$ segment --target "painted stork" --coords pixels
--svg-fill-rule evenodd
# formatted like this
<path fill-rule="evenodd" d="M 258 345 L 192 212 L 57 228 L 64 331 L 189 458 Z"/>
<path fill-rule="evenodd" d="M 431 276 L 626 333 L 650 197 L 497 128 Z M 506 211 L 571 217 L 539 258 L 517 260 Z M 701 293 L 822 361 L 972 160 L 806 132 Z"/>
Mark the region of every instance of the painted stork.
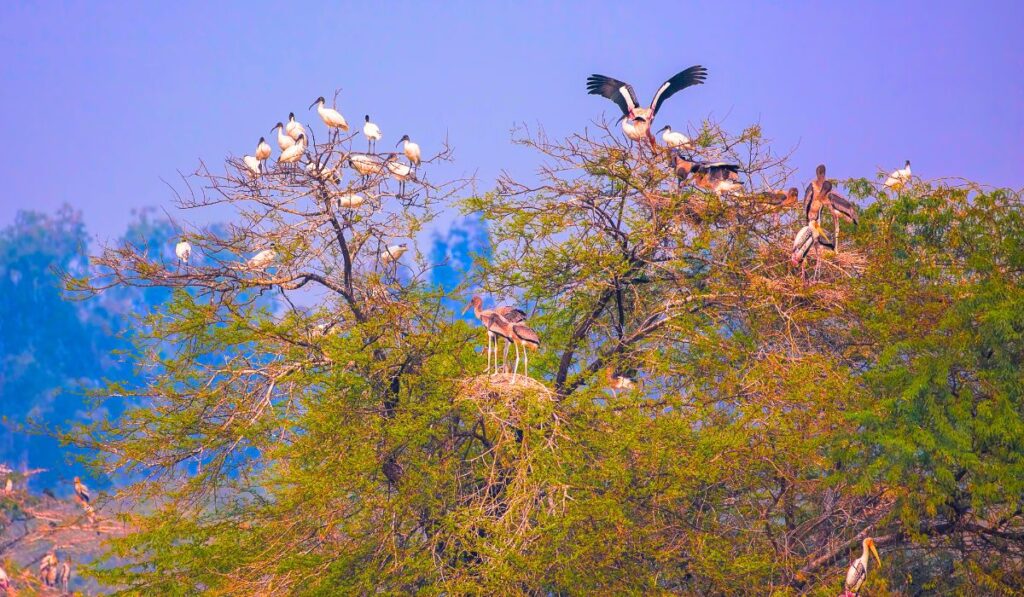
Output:
<path fill-rule="evenodd" d="M 318 114 L 327 127 L 333 129 L 339 129 L 343 131 L 349 131 L 349 126 L 344 117 L 335 109 L 325 107 L 325 98 L 321 96 L 310 105 L 310 110 L 316 104 Z"/>
<path fill-rule="evenodd" d="M 250 270 L 264 270 L 276 260 L 277 254 L 275 248 L 269 248 L 260 251 L 247 261 L 247 265 Z M 277 246 L 272 243 L 272 247 Z"/>
<path fill-rule="evenodd" d="M 354 209 L 359 207 L 365 202 L 365 198 L 359 194 L 344 194 L 338 196 L 336 200 L 338 208 Z"/>
<path fill-rule="evenodd" d="M 816 177 L 805 189 L 804 209 L 806 221 L 819 220 L 822 209 L 827 206 L 833 214 L 835 243 L 838 247 L 839 220 L 844 219 L 856 225 L 860 220 L 855 206 L 851 202 L 834 190 L 834 184 L 826 178 L 826 168 L 824 164 L 819 164 L 816 169 Z"/>
<path fill-rule="evenodd" d="M 630 84 L 599 74 L 594 74 L 587 78 L 587 89 L 589 94 L 599 95 L 615 102 L 622 111 L 622 128 L 625 135 L 633 141 L 642 141 L 646 136 L 653 149 L 658 148 L 651 131 L 653 121 L 664 101 L 676 93 L 690 86 L 702 84 L 707 77 L 707 69 L 699 65 L 695 65 L 678 73 L 663 83 L 656 92 L 649 108 L 641 107 L 634 90 Z"/>
<path fill-rule="evenodd" d="M 507 321 L 512 324 L 521 323 L 525 322 L 527 318 L 527 314 L 522 309 L 507 305 L 495 307 L 494 312 L 496 313 Z M 509 346 L 513 343 L 507 343 L 503 352 L 503 362 L 507 364 L 507 361 Z"/>
<path fill-rule="evenodd" d="M 365 115 L 364 119 L 365 123 L 363 127 L 363 132 L 368 140 L 368 151 L 372 154 L 374 151 L 376 142 L 382 139 L 382 132 L 378 125 L 370 121 L 370 115 Z"/>
<path fill-rule="evenodd" d="M 256 156 L 246 155 L 243 158 L 243 162 L 249 175 L 254 178 L 262 174 L 262 163 Z"/>
<path fill-rule="evenodd" d="M 682 148 L 692 148 L 692 142 L 687 136 L 682 133 L 672 130 L 670 125 L 666 125 L 657 132 L 661 133 L 661 137 L 666 146 L 671 149 Z"/>
<path fill-rule="evenodd" d="M 295 144 L 282 151 L 278 159 L 278 163 L 294 163 L 299 161 L 305 153 L 306 147 L 306 140 L 305 136 L 300 134 L 295 141 Z"/>
<path fill-rule="evenodd" d="M 300 137 L 305 136 L 306 132 L 302 124 L 295 119 L 294 113 L 289 113 L 289 118 L 288 122 L 285 126 L 285 133 L 297 142 L 298 142 Z"/>
<path fill-rule="evenodd" d="M 399 181 L 399 199 L 404 195 L 406 181 L 411 180 L 415 180 L 415 176 L 413 173 L 412 166 L 402 163 L 397 158 L 397 154 L 391 153 L 385 162 L 385 165 L 393 177 Z"/>
<path fill-rule="evenodd" d="M 284 123 L 278 122 L 271 130 L 271 132 L 277 131 L 277 141 L 280 149 L 283 151 L 295 145 L 295 139 L 284 133 Z"/>
<path fill-rule="evenodd" d="M 67 594 L 71 575 L 71 566 L 69 560 L 66 560 L 57 567 L 56 571 L 55 586 L 59 588 L 63 594 Z"/>
<path fill-rule="evenodd" d="M 874 542 L 872 538 L 868 537 L 863 540 L 862 545 L 862 553 L 860 557 L 855 559 L 850 563 L 845 580 L 845 591 L 844 596 L 854 596 L 858 595 L 866 580 L 869 565 L 870 555 L 873 555 L 879 568 L 881 568 L 881 561 Z"/>
<path fill-rule="evenodd" d="M 58 561 L 55 552 L 51 550 L 45 554 L 40 562 L 39 569 L 39 577 L 45 586 L 51 587 L 55 584 Z"/>
<path fill-rule="evenodd" d="M 501 338 L 513 345 L 516 341 L 513 336 L 512 324 L 494 310 L 482 309 L 482 298 L 475 294 L 461 312 L 464 313 L 472 307 L 475 316 L 486 329 L 488 342 L 487 351 L 487 365 L 484 374 L 491 372 L 491 357 L 494 356 L 494 373 L 498 372 L 497 361 L 498 357 L 497 348 L 497 338 Z"/>
<path fill-rule="evenodd" d="M 407 252 L 408 248 L 406 243 L 402 243 L 397 245 L 388 246 L 379 253 L 378 257 L 381 264 L 386 265 L 397 261 Z"/>
<path fill-rule="evenodd" d="M 786 209 L 791 208 L 797 205 L 799 200 L 799 190 L 795 187 L 790 187 L 786 192 L 769 190 L 760 193 L 760 197 L 767 203 L 779 209 Z"/>
<path fill-rule="evenodd" d="M 84 504 L 89 504 L 91 497 L 88 488 L 81 482 L 80 477 L 75 476 L 74 479 L 74 490 L 77 498 Z"/>
<path fill-rule="evenodd" d="M 260 137 L 258 143 L 257 147 L 255 151 L 255 157 L 261 161 L 265 161 L 270 157 L 271 153 L 271 147 L 266 141 L 264 137 Z"/>
<path fill-rule="evenodd" d="M 384 167 L 383 163 L 377 156 L 368 154 L 354 153 L 348 156 L 348 164 L 361 175 L 365 179 L 372 175 L 381 173 Z"/>
<path fill-rule="evenodd" d="M 175 253 L 179 261 L 180 265 L 187 266 L 192 250 L 190 243 L 183 237 L 175 246 Z"/>
<path fill-rule="evenodd" d="M 887 178 L 884 183 L 885 186 L 892 189 L 897 190 L 901 189 L 910 181 L 912 174 L 910 161 L 906 159 L 904 168 L 893 171 Z"/>
<path fill-rule="evenodd" d="M 420 166 L 421 158 L 421 151 L 420 146 L 416 143 L 411 141 L 408 134 L 402 136 L 398 143 L 404 143 L 403 148 L 403 152 L 411 164 L 416 167 Z"/>
<path fill-rule="evenodd" d="M 743 184 L 738 181 L 740 165 L 723 162 L 703 163 L 685 155 L 678 150 L 674 150 L 672 155 L 675 172 L 679 181 L 683 182 L 692 174 L 694 184 L 700 188 L 715 193 L 720 196 L 726 193 L 734 193 L 741 189 Z"/>
<path fill-rule="evenodd" d="M 797 234 L 793 243 L 790 260 L 793 266 L 802 265 L 807 254 L 813 246 L 820 245 L 834 250 L 834 246 L 821 228 L 818 220 L 812 220 L 809 224 L 803 227 Z"/>
<path fill-rule="evenodd" d="M 524 361 L 524 376 L 529 377 L 528 370 L 528 349 L 538 350 L 540 346 L 540 339 L 538 334 L 531 328 L 522 323 L 510 323 L 512 334 L 512 339 L 516 344 L 516 360 L 513 369 L 512 382 L 515 382 L 519 361 L 519 347 L 522 346 Z"/>

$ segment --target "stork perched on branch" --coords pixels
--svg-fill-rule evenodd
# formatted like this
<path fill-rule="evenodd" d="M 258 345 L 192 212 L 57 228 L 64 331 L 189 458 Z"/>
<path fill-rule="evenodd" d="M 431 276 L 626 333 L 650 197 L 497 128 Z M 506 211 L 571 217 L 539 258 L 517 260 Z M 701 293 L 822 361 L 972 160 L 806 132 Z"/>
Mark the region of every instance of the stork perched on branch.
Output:
<path fill-rule="evenodd" d="M 74 477 L 74 489 L 77 499 L 83 504 L 89 504 L 91 498 L 89 490 L 81 481 L 79 476 Z"/>
<path fill-rule="evenodd" d="M 827 206 L 833 215 L 835 244 L 838 248 L 839 220 L 843 219 L 855 225 L 859 222 L 856 206 L 851 202 L 834 190 L 834 184 L 826 178 L 826 166 L 822 164 L 816 168 L 816 177 L 805 189 L 805 215 L 807 223 L 820 218 L 821 209 Z"/>
<path fill-rule="evenodd" d="M 817 218 L 801 229 L 797 234 L 794 240 L 790 259 L 793 266 L 800 265 L 803 274 L 803 263 L 806 256 L 812 246 L 817 247 L 818 245 L 833 249 L 834 246 L 821 228 Z"/>
<path fill-rule="evenodd" d="M 704 83 L 707 75 L 707 69 L 699 65 L 695 65 L 678 73 L 663 83 L 655 94 L 649 108 L 642 108 L 632 85 L 604 75 L 594 74 L 587 78 L 587 89 L 589 94 L 599 95 L 615 102 L 622 112 L 621 124 L 624 134 L 633 141 L 640 141 L 646 138 L 653 149 L 657 150 L 657 144 L 651 130 L 654 119 L 665 100 L 687 87 Z"/>
<path fill-rule="evenodd" d="M 487 349 L 487 365 L 484 374 L 491 372 L 491 357 L 493 353 L 495 364 L 493 372 L 497 373 L 497 361 L 496 338 L 502 338 L 510 344 L 514 343 L 512 335 L 511 323 L 494 310 L 482 308 L 483 301 L 480 296 L 474 295 L 462 311 L 463 314 L 472 307 L 474 315 L 481 323 L 486 330 L 488 342 Z"/>
<path fill-rule="evenodd" d="M 677 150 L 672 153 L 674 168 L 679 181 L 684 182 L 692 173 L 694 185 L 718 195 L 736 192 L 742 188 L 742 183 L 739 182 L 739 165 L 725 162 L 717 162 L 709 163 L 699 162 Z"/>
<path fill-rule="evenodd" d="M 874 542 L 872 538 L 868 537 L 863 540 L 862 545 L 862 553 L 860 557 L 855 559 L 850 563 L 845 580 L 845 591 L 842 597 L 856 597 L 865 583 L 870 559 L 869 553 L 874 556 L 879 568 L 881 568 L 881 562 Z"/>

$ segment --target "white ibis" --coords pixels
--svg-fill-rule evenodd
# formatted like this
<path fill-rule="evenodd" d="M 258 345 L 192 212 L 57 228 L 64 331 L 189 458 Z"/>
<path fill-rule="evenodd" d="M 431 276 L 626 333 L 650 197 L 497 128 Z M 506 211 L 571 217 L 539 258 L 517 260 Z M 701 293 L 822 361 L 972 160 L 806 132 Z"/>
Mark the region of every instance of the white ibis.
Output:
<path fill-rule="evenodd" d="M 306 132 L 302 124 L 295 119 L 294 113 L 289 113 L 289 118 L 288 122 L 285 126 L 285 133 L 297 142 L 300 137 L 305 135 Z"/>
<path fill-rule="evenodd" d="M 306 147 L 305 135 L 301 135 L 295 140 L 295 144 L 282 151 L 278 159 L 278 163 L 294 163 L 299 161 L 305 153 Z"/>
<path fill-rule="evenodd" d="M 858 595 L 866 580 L 869 565 L 870 555 L 873 555 L 879 568 L 881 568 L 881 562 L 874 542 L 872 538 L 868 537 L 863 540 L 862 545 L 862 553 L 860 557 L 853 560 L 850 564 L 846 575 L 845 582 L 846 595 Z"/>
<path fill-rule="evenodd" d="M 243 158 L 243 162 L 249 175 L 254 178 L 259 176 L 262 172 L 262 163 L 256 156 L 246 155 Z"/>
<path fill-rule="evenodd" d="M 397 158 L 397 154 L 391 153 L 385 163 L 386 167 L 394 178 L 399 181 L 399 197 L 404 196 L 405 184 L 407 180 L 416 180 L 411 166 L 400 162 Z"/>
<path fill-rule="evenodd" d="M 535 331 L 524 324 L 520 323 L 510 324 L 512 329 L 512 338 L 516 345 L 516 359 L 513 371 L 512 382 L 515 382 L 519 361 L 519 347 L 522 346 L 524 359 L 524 376 L 529 377 L 528 370 L 528 349 L 538 350 L 540 346 L 540 341 L 539 336 Z"/>
<path fill-rule="evenodd" d="M 328 157 L 324 156 L 308 163 L 305 168 L 306 173 L 315 179 L 326 182 L 332 182 L 339 185 L 341 181 L 341 172 L 336 168 L 332 168 L 327 165 Z"/>
<path fill-rule="evenodd" d="M 262 250 L 249 259 L 247 263 L 249 269 L 256 270 L 263 270 L 275 261 L 277 257 L 277 251 L 273 248 L 272 248 Z"/>
<path fill-rule="evenodd" d="M 75 476 L 74 479 L 74 490 L 77 498 L 84 504 L 88 504 L 90 501 L 90 494 L 88 488 L 81 482 L 80 477 Z"/>
<path fill-rule="evenodd" d="M 255 157 L 260 160 L 264 161 L 270 157 L 271 153 L 271 149 L 270 145 L 266 142 L 264 137 L 260 137 L 255 153 Z"/>
<path fill-rule="evenodd" d="M 271 132 L 277 131 L 277 140 L 279 147 L 282 151 L 286 150 L 295 144 L 295 139 L 284 133 L 284 127 L 283 123 L 279 122 L 271 129 Z"/>
<path fill-rule="evenodd" d="M 421 161 L 421 151 L 420 146 L 416 143 L 411 141 L 409 135 L 405 134 L 399 141 L 399 143 L 404 143 L 403 148 L 403 153 L 412 165 L 418 167 Z"/>
<path fill-rule="evenodd" d="M 359 207 L 365 202 L 365 198 L 359 194 L 344 194 L 337 197 L 337 206 L 340 208 L 354 209 Z"/>
<path fill-rule="evenodd" d="M 381 173 L 384 167 L 382 161 L 376 156 L 368 154 L 354 153 L 348 156 L 348 164 L 361 175 L 364 179 L 372 175 Z"/>
<path fill-rule="evenodd" d="M 386 265 L 393 262 L 397 262 L 408 249 L 407 245 L 404 243 L 401 244 L 389 246 L 379 252 L 378 258 L 381 264 Z"/>
<path fill-rule="evenodd" d="M 511 328 L 512 324 L 493 310 L 482 309 L 482 300 L 479 296 L 474 295 L 464 309 L 463 313 L 472 308 L 475 316 L 486 329 L 488 342 L 487 351 L 487 364 L 484 374 L 491 372 L 491 356 L 494 355 L 494 373 L 498 373 L 497 361 L 498 357 L 497 350 L 497 338 L 502 338 L 510 344 L 515 342 Z"/>
<path fill-rule="evenodd" d="M 672 130 L 670 126 L 668 124 L 658 131 L 661 133 L 661 138 L 670 149 L 681 148 L 692 148 L 691 140 L 687 136 L 682 133 Z"/>
<path fill-rule="evenodd" d="M 884 183 L 885 186 L 892 189 L 897 190 L 901 189 L 907 183 L 910 181 L 912 174 L 910 161 L 907 159 L 903 168 L 893 171 L 887 178 Z"/>
<path fill-rule="evenodd" d="M 591 75 L 587 80 L 588 93 L 602 96 L 615 102 L 622 111 L 622 127 L 625 134 L 630 140 L 639 141 L 646 137 L 654 149 L 657 145 L 650 128 L 657 113 L 664 101 L 676 93 L 690 86 L 701 84 L 706 80 L 707 69 L 699 65 L 695 65 L 678 73 L 663 83 L 656 92 L 649 108 L 642 108 L 631 85 L 607 76 L 596 74 Z"/>
<path fill-rule="evenodd" d="M 183 237 L 175 246 L 175 253 L 181 265 L 187 266 L 192 250 L 190 243 Z"/>
<path fill-rule="evenodd" d="M 368 140 L 368 151 L 372 154 L 374 151 L 376 142 L 382 139 L 382 131 L 376 124 L 370 121 L 370 116 L 366 114 L 364 118 L 365 123 L 363 127 L 363 132 Z"/>
<path fill-rule="evenodd" d="M 349 126 L 344 117 L 335 109 L 325 107 L 325 98 L 321 96 L 310 105 L 310 109 L 316 104 L 318 114 L 327 127 L 333 129 L 339 129 L 343 131 L 349 131 Z"/>

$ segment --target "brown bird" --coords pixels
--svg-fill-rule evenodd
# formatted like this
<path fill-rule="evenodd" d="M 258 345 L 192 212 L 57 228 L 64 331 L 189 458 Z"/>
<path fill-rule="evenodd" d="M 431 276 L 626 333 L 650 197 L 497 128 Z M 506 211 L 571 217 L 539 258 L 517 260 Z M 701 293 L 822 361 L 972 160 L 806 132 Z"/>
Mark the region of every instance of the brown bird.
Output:
<path fill-rule="evenodd" d="M 626 373 L 618 373 L 613 367 L 608 367 L 606 370 L 606 378 L 608 387 L 613 390 L 613 394 L 615 394 L 617 390 L 630 390 L 636 388 L 636 383 L 633 377 Z"/>
<path fill-rule="evenodd" d="M 527 314 L 520 309 L 507 305 L 496 307 L 493 311 L 510 323 L 514 324 L 524 322 L 527 318 Z M 512 343 L 506 342 L 502 357 L 507 369 L 508 351 Z"/>
<path fill-rule="evenodd" d="M 822 164 L 816 168 L 816 178 L 807 187 L 805 191 L 805 214 L 808 225 L 812 220 L 818 220 L 824 206 L 829 208 L 834 220 L 834 243 L 838 252 L 839 219 L 843 219 L 857 226 L 859 219 L 857 210 L 854 204 L 834 190 L 834 184 L 826 178 L 826 166 Z"/>
<path fill-rule="evenodd" d="M 528 378 L 528 349 L 538 350 L 540 346 L 540 339 L 538 334 L 533 330 L 524 324 L 520 323 L 515 324 L 511 324 L 513 341 L 516 343 L 516 359 L 513 371 L 512 381 L 515 382 L 519 361 L 519 346 L 522 345 L 524 358 L 524 375 Z"/>
<path fill-rule="evenodd" d="M 482 308 L 482 300 L 478 295 L 474 295 L 464 309 L 463 313 L 472 308 L 475 315 L 487 331 L 488 340 L 486 373 L 491 372 L 491 355 L 494 354 L 494 373 L 497 373 L 497 344 L 496 339 L 500 337 L 511 343 L 515 342 L 511 323 L 495 311 Z"/>

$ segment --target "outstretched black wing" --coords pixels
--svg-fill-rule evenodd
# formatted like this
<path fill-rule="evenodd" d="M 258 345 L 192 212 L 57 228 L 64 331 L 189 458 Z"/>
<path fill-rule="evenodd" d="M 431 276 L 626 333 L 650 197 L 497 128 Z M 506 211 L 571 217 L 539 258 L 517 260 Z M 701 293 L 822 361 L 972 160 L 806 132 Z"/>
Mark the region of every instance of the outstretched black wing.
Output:
<path fill-rule="evenodd" d="M 587 78 L 587 89 L 589 94 L 599 95 L 611 100 L 617 104 L 624 115 L 628 115 L 630 111 L 639 105 L 635 92 L 631 85 L 610 77 L 598 74 L 594 74 Z"/>
<path fill-rule="evenodd" d="M 857 226 L 859 219 L 856 207 L 853 203 L 835 192 L 829 192 L 828 199 L 833 211 Z"/>
<path fill-rule="evenodd" d="M 695 65 L 680 72 L 675 75 L 662 84 L 654 96 L 651 106 L 655 116 L 663 102 L 676 93 L 687 87 L 704 83 L 707 76 L 707 69 L 699 65 Z"/>

